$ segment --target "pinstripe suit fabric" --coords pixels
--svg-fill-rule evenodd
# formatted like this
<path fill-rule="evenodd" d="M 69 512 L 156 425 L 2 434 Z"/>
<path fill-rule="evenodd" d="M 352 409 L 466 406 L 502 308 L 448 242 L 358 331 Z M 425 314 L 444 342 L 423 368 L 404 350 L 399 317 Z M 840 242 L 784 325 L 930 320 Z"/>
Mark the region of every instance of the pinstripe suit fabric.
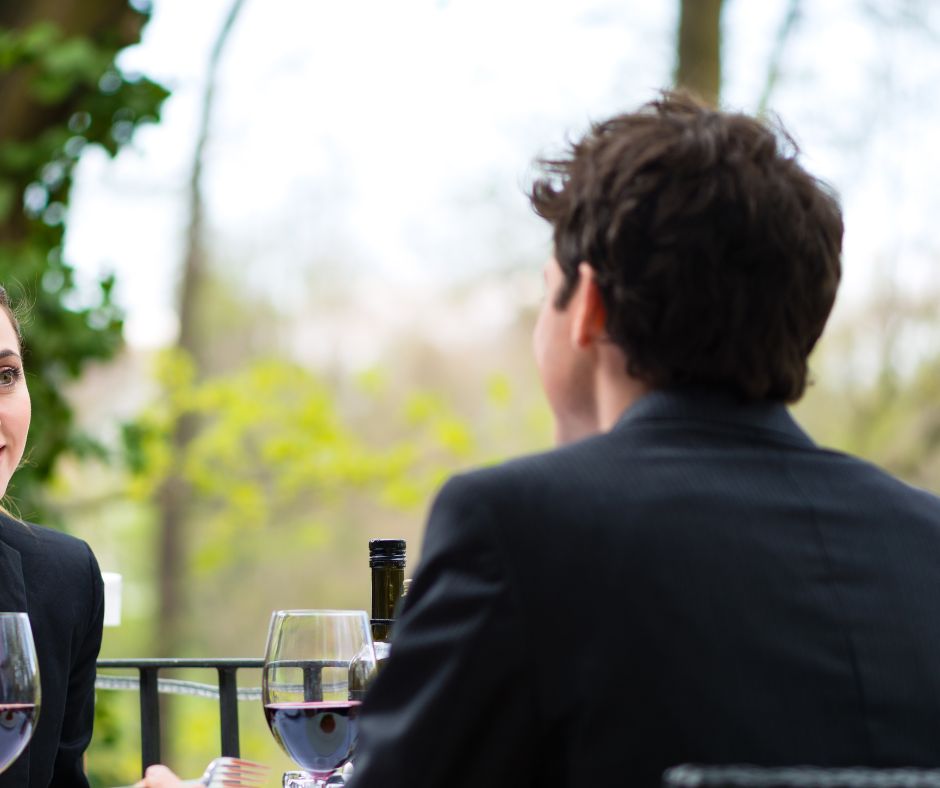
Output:
<path fill-rule="evenodd" d="M 366 699 L 354 788 L 658 785 L 662 769 L 681 762 L 846 765 L 940 765 L 940 498 L 904 484 L 864 461 L 817 447 L 778 404 L 743 404 L 716 390 L 655 391 L 631 407 L 611 432 L 563 448 L 456 477 L 446 484 L 433 505 L 420 564 L 393 641 L 392 658 Z"/>

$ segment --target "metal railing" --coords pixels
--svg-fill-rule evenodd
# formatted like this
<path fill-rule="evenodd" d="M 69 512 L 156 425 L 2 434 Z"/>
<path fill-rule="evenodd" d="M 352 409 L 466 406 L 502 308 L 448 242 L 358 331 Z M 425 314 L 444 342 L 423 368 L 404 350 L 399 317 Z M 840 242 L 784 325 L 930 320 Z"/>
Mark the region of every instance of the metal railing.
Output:
<path fill-rule="evenodd" d="M 149 766 L 161 761 L 159 693 L 169 693 L 200 696 L 219 699 L 221 754 L 236 757 L 240 756 L 238 700 L 261 700 L 260 688 L 238 688 L 237 671 L 244 668 L 261 669 L 264 663 L 262 659 L 248 658 L 191 659 L 175 658 L 149 659 L 101 659 L 96 663 L 99 669 L 135 670 L 138 675 L 132 678 L 99 673 L 96 682 L 97 689 L 139 690 L 141 730 L 141 747 L 142 773 Z M 160 670 L 193 668 L 215 670 L 217 675 L 217 685 L 159 678 Z"/>
<path fill-rule="evenodd" d="M 96 689 L 113 690 L 139 690 L 141 733 L 142 775 L 148 766 L 161 762 L 161 743 L 159 694 L 178 694 L 219 699 L 221 756 L 240 757 L 238 701 L 261 700 L 261 688 L 237 688 L 237 673 L 239 669 L 263 669 L 265 660 L 258 658 L 225 658 L 203 659 L 179 658 L 135 658 L 131 659 L 98 659 L 97 667 Z M 214 669 L 217 673 L 217 685 L 161 678 L 158 674 L 162 669 Z M 295 664 L 303 667 L 304 697 L 308 700 L 320 698 L 320 670 L 329 663 L 302 661 Z M 135 678 L 101 674 L 101 669 L 135 670 L 139 675 Z M 391 628 L 396 619 L 371 619 L 371 626 L 382 624 Z"/>

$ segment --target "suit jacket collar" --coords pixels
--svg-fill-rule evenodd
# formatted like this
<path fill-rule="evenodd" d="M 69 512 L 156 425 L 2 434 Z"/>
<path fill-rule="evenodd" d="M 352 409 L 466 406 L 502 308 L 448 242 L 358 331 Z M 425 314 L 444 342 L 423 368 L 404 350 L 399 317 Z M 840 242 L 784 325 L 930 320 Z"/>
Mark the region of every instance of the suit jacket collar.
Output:
<path fill-rule="evenodd" d="M 3 538 L 6 524 L 0 524 L 0 611 L 9 612 L 27 612 L 27 600 L 20 553 L 12 547 L 7 544 Z"/>
<path fill-rule="evenodd" d="M 718 429 L 758 431 L 765 432 L 780 440 L 810 447 L 815 445 L 811 438 L 796 423 L 783 403 L 763 401 L 756 402 L 743 400 L 735 394 L 719 388 L 691 386 L 655 390 L 644 396 L 627 409 L 614 427 L 615 431 L 646 423 L 673 421 L 692 422 Z"/>

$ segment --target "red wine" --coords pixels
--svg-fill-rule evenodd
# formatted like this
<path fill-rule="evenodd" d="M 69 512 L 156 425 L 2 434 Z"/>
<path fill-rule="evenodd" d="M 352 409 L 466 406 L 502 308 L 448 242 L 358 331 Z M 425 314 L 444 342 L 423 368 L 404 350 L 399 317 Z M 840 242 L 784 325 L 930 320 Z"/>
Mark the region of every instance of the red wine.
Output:
<path fill-rule="evenodd" d="M 2 703 L 0 707 L 0 770 L 15 760 L 28 743 L 31 737 L 36 716 L 36 706 L 32 704 L 10 704 Z"/>
<path fill-rule="evenodd" d="M 334 770 L 344 765 L 353 754 L 358 736 L 358 721 L 360 702 L 356 701 L 341 702 L 322 701 L 318 702 L 274 703 L 265 705 L 265 712 L 268 724 L 275 738 L 286 752 L 298 765 L 320 777 L 327 776 Z"/>

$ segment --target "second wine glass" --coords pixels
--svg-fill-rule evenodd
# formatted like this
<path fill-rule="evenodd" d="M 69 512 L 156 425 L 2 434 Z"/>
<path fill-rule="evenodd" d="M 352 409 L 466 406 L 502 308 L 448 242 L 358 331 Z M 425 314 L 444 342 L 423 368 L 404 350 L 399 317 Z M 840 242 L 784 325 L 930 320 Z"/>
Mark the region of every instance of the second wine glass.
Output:
<path fill-rule="evenodd" d="M 341 768 L 353 757 L 358 739 L 358 719 L 362 693 L 375 672 L 375 660 L 368 616 L 363 611 L 321 610 L 288 610 L 274 612 L 269 629 L 262 680 L 262 694 L 266 718 L 273 735 L 290 758 L 323 784 L 335 770 Z"/>
<path fill-rule="evenodd" d="M 2 612 L 0 616 L 0 773 L 4 772 L 20 755 L 32 737 L 38 717 L 40 702 L 40 685 L 37 659 L 29 620 L 26 613 L 12 613 Z"/>

